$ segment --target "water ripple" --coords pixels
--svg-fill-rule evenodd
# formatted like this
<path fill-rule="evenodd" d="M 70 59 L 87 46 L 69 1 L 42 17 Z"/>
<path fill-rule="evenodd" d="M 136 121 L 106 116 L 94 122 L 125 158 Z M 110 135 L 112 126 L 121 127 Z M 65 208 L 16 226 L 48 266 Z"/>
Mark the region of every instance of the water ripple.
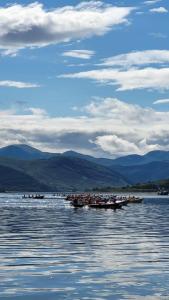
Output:
<path fill-rule="evenodd" d="M 115 212 L 110 210 L 74 209 L 65 201 L 58 199 L 44 199 L 40 200 L 24 199 L 18 194 L 0 195 L 0 292 L 0 299 L 49 300 L 62 299 L 101 300 L 105 299 L 156 300 L 168 299 L 169 289 L 169 199 L 146 199 L 144 203 L 139 205 L 130 205 L 121 210 Z"/>

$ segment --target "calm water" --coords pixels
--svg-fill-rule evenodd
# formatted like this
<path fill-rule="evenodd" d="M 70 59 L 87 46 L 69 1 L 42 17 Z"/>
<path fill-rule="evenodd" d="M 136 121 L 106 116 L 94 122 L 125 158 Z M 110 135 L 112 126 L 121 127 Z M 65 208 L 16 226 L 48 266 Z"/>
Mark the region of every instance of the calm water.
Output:
<path fill-rule="evenodd" d="M 144 299 L 148 300 L 169 299 L 169 199 L 158 200 L 152 199 L 146 199 L 144 204 L 130 205 L 119 211 L 83 209 L 74 209 L 62 200 L 51 199 L 39 200 L 22 200 L 20 195 L 0 195 L 0 299 L 49 300 L 71 299 L 75 300 L 130 299 Z"/>

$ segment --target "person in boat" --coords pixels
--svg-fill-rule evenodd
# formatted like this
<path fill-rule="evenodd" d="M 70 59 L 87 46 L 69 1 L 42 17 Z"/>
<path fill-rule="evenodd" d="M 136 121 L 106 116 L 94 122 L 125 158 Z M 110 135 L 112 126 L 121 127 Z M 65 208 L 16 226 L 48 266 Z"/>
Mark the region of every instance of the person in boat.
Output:
<path fill-rule="evenodd" d="M 72 200 L 74 201 L 72 201 L 75 206 L 78 205 L 78 199 L 76 198 L 74 199 Z"/>

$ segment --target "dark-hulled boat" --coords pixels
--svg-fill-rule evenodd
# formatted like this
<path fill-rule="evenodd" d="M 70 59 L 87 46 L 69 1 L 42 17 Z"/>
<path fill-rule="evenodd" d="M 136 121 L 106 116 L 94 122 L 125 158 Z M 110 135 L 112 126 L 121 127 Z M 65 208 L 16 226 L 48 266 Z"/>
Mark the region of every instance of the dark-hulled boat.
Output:
<path fill-rule="evenodd" d="M 43 195 L 39 195 L 35 194 L 37 195 L 25 195 L 21 198 L 26 199 L 43 199 L 46 197 Z"/>
<path fill-rule="evenodd" d="M 68 195 L 67 200 L 69 200 L 71 204 L 74 208 L 78 208 L 86 206 L 90 208 L 96 208 L 103 209 L 101 208 L 108 209 L 117 209 L 128 204 L 129 203 L 140 203 L 144 200 L 143 199 L 138 197 L 132 196 L 127 197 L 125 196 L 108 195 L 96 194 L 75 194 L 73 195 Z"/>
<path fill-rule="evenodd" d="M 72 206 L 75 208 L 81 208 L 85 206 L 85 204 L 83 203 L 78 203 L 77 201 L 77 204 L 74 200 L 73 202 L 72 200 L 71 205 Z"/>
<path fill-rule="evenodd" d="M 89 207 L 89 208 L 104 209 L 118 209 L 122 208 L 122 204 L 118 203 L 109 202 L 105 203 L 107 202 L 101 202 L 99 203 L 92 203 L 88 205 Z"/>
<path fill-rule="evenodd" d="M 165 190 L 159 190 L 157 194 L 161 196 L 165 196 L 169 195 L 169 191 Z"/>

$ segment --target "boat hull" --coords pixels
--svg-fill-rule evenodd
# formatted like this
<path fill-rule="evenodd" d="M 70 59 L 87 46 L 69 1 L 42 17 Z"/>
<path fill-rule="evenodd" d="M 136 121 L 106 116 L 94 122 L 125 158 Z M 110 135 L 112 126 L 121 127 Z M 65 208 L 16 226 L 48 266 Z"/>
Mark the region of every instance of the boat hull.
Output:
<path fill-rule="evenodd" d="M 140 203 L 142 203 L 143 199 L 139 198 L 141 199 L 129 199 L 128 202 L 129 203 L 135 204 Z"/>
<path fill-rule="evenodd" d="M 123 206 L 121 204 L 113 203 L 99 203 L 97 204 L 90 204 L 89 206 L 90 208 L 103 209 L 119 209 Z"/>

